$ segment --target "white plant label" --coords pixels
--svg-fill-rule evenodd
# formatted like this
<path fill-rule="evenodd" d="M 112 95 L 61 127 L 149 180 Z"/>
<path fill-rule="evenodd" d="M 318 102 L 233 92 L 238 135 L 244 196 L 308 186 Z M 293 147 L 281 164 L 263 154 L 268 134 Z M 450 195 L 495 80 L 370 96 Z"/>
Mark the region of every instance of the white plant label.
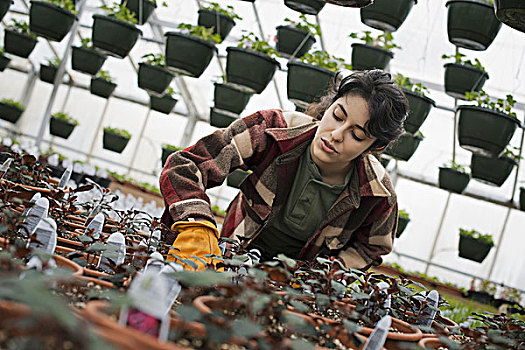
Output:
<path fill-rule="evenodd" d="M 100 232 L 101 233 L 105 222 L 105 218 L 103 214 L 101 213 L 100 213 L 96 215 L 86 228 L 84 234 L 88 234 L 89 230 L 93 230 L 92 237 L 97 240 L 100 236 Z"/>
<path fill-rule="evenodd" d="M 29 237 L 33 233 L 41 219 L 47 217 L 49 208 L 49 202 L 47 198 L 39 198 L 32 207 L 28 209 L 27 215 L 23 222 L 23 228 L 20 229 L 19 233 L 25 237 Z"/>
<path fill-rule="evenodd" d="M 110 266 L 110 260 L 114 262 L 117 266 L 123 263 L 125 259 L 126 249 L 124 236 L 120 232 L 116 232 L 111 234 L 107 241 L 108 249 L 104 251 L 101 255 L 98 266 L 108 272 L 113 272 Z"/>
<path fill-rule="evenodd" d="M 386 315 L 379 321 L 365 344 L 364 343 L 363 350 L 380 350 L 383 346 L 386 340 L 391 324 L 391 316 Z"/>
<path fill-rule="evenodd" d="M 31 204 L 37 203 L 36 202 L 37 200 L 41 198 L 41 194 L 38 192 L 36 193 L 35 193 L 29 202 Z M 31 207 L 26 207 L 24 211 L 22 215 L 22 216 L 26 217 L 27 216 L 29 211 Z"/>
<path fill-rule="evenodd" d="M 162 255 L 159 252 L 155 252 L 150 255 L 150 257 L 147 262 L 145 267 L 145 271 L 149 271 L 157 273 L 161 273 L 160 272 L 164 264 L 163 263 L 164 260 Z"/>
<path fill-rule="evenodd" d="M 178 271 L 183 271 L 183 266 L 179 264 L 171 262 L 163 267 L 160 272 L 161 275 L 165 280 L 167 287 L 168 292 L 167 297 L 167 308 L 166 312 L 169 312 L 174 302 L 178 296 L 181 290 L 181 286 L 176 278 L 171 274 Z"/>
<path fill-rule="evenodd" d="M 2 178 L 9 169 L 11 165 L 13 159 L 12 158 L 8 158 L 0 167 L 0 171 Z"/>
<path fill-rule="evenodd" d="M 55 222 L 52 218 L 43 218 L 38 224 L 34 232 L 35 240 L 30 240 L 29 244 L 29 248 L 35 251 L 38 251 L 50 254 L 54 254 L 57 242 L 57 226 Z"/>
<path fill-rule="evenodd" d="M 71 167 L 67 167 L 69 168 L 66 168 L 59 181 L 58 188 L 60 188 L 65 189 L 71 177 L 72 172 L 72 168 Z"/>
<path fill-rule="evenodd" d="M 438 306 L 439 300 L 439 294 L 436 290 L 431 290 L 428 294 L 425 300 L 426 305 L 420 312 L 420 316 L 417 324 L 429 327 L 431 327 L 436 314 L 436 310 Z"/>

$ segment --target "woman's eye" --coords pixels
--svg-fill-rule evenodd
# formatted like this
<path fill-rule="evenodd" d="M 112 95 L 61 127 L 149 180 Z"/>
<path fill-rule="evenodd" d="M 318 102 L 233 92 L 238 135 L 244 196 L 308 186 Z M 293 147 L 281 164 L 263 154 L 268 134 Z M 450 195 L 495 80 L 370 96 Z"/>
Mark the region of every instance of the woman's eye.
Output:
<path fill-rule="evenodd" d="M 339 122 L 343 120 L 343 119 L 338 117 L 334 112 L 333 114 L 333 118 L 337 121 Z"/>
<path fill-rule="evenodd" d="M 365 140 L 360 138 L 355 134 L 356 133 L 352 131 L 352 134 L 353 138 L 359 142 L 361 142 Z"/>

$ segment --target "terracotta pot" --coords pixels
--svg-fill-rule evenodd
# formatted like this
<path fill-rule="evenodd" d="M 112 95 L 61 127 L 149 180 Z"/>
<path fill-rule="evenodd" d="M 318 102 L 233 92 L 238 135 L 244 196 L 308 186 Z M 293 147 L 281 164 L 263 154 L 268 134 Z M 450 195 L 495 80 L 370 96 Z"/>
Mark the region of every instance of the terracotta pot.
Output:
<path fill-rule="evenodd" d="M 113 283 L 95 278 L 93 277 L 84 276 L 80 276 L 79 279 L 80 279 L 87 282 L 91 282 L 95 284 L 105 288 L 114 289 L 115 287 L 115 285 Z"/>
<path fill-rule="evenodd" d="M 53 257 L 58 267 L 65 268 L 65 269 L 73 271 L 72 276 L 78 277 L 82 276 L 83 272 L 83 268 L 79 265 L 72 261 L 66 258 L 56 254 Z"/>
<path fill-rule="evenodd" d="M 444 317 L 436 314 L 432 325 L 432 328 L 436 330 L 436 333 L 423 333 L 422 338 L 436 338 L 442 335 L 446 336 L 450 334 L 451 329 L 459 326 L 454 321 Z M 416 316 L 414 312 L 406 311 L 406 314 L 412 316 Z"/>
<path fill-rule="evenodd" d="M 419 348 L 428 349 L 438 349 L 444 347 L 448 349 L 447 345 L 442 342 L 439 338 L 423 338 L 418 342 L 418 346 Z"/>

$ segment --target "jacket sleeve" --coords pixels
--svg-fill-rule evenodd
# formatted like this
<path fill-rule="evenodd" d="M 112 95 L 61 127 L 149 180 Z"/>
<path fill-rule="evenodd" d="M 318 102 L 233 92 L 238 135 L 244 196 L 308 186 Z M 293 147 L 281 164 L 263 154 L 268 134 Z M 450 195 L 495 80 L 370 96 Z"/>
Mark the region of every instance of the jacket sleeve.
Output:
<path fill-rule="evenodd" d="M 233 170 L 238 169 L 248 170 L 258 162 L 269 146 L 268 138 L 265 132 L 267 128 L 287 127 L 287 125 L 280 110 L 269 110 L 257 112 L 234 122 L 227 128 L 218 130 L 211 134 L 201 139 L 194 145 L 170 155 L 160 175 L 160 189 L 164 199 L 166 207 L 161 221 L 170 227 L 173 222 L 184 220 L 190 217 L 201 217 L 215 223 L 210 204 L 210 200 L 205 191 L 210 188 L 220 185 Z"/>

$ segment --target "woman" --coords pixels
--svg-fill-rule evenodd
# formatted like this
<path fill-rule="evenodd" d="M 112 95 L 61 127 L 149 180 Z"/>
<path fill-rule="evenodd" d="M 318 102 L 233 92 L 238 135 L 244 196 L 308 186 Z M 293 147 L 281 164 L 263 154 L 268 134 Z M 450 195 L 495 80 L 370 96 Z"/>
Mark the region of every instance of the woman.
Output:
<path fill-rule="evenodd" d="M 205 189 L 220 185 L 234 169 L 253 170 L 252 174 L 244 181 L 238 195 L 229 206 L 220 236 L 236 238 L 247 248 L 259 248 L 263 259 L 270 259 L 280 253 L 296 259 L 311 260 L 318 256 L 336 256 L 348 267 L 363 269 L 382 263 L 381 256 L 391 252 L 397 224 L 398 212 L 396 196 L 388 174 L 372 153 L 382 150 L 403 133 L 403 125 L 408 109 L 408 103 L 401 89 L 394 85 L 389 74 L 379 70 L 354 73 L 332 84 L 331 91 L 316 104 L 311 104 L 304 113 L 275 110 L 261 111 L 236 121 L 227 128 L 202 138 L 196 144 L 169 157 L 160 177 L 160 187 L 166 203 L 163 219 L 178 235 L 167 260 L 175 259 L 171 254 L 185 259 L 192 255 L 202 258 L 208 263 L 213 260 L 205 255 L 221 255 L 217 244 L 218 234 Z M 205 267 L 199 259 L 193 259 L 201 269 Z"/>

